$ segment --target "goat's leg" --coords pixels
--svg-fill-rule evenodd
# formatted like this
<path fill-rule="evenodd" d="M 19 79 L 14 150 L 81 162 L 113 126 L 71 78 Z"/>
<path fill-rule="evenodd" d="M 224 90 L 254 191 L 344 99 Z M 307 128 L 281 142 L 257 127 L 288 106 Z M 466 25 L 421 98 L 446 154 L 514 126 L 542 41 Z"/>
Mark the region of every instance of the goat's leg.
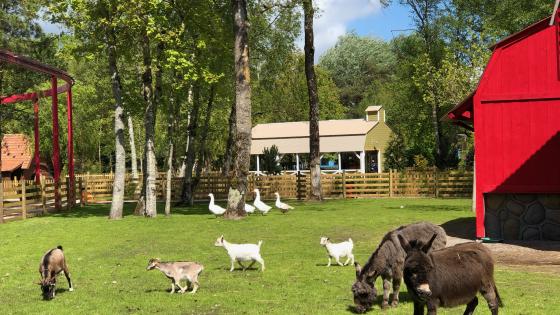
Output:
<path fill-rule="evenodd" d="M 63 271 L 66 278 L 68 282 L 69 287 L 69 291 L 72 292 L 74 290 L 72 284 L 72 282 L 70 278 L 70 274 L 68 269 L 65 263 L 64 263 L 63 267 Z"/>
<path fill-rule="evenodd" d="M 383 297 L 382 306 L 380 306 L 384 309 L 388 307 L 389 305 L 389 303 L 388 303 L 391 285 L 389 278 L 382 277 L 383 283 Z"/>
<path fill-rule="evenodd" d="M 173 294 L 175 291 L 175 281 L 176 280 L 172 279 L 171 286 L 171 290 L 170 294 Z"/>
<path fill-rule="evenodd" d="M 348 265 L 348 264 L 350 260 L 350 256 L 348 254 L 346 261 L 344 262 L 344 266 Z"/>
<path fill-rule="evenodd" d="M 194 294 L 197 290 L 199 286 L 198 279 L 198 274 L 195 274 L 192 278 L 190 282 L 192 286 L 192 292 L 191 290 L 190 294 Z"/>
<path fill-rule="evenodd" d="M 338 265 L 343 266 L 344 266 L 340 261 L 340 257 L 338 256 L 336 256 L 335 259 L 338 264 Z"/>
<path fill-rule="evenodd" d="M 245 265 L 242 264 L 240 260 L 237 260 L 237 263 L 241 266 L 243 271 L 245 271 L 247 269 Z"/>
<path fill-rule="evenodd" d="M 265 265 L 264 261 L 260 255 L 257 257 L 255 257 L 255 260 L 259 262 L 261 265 L 261 271 L 262 273 L 265 269 Z"/>
<path fill-rule="evenodd" d="M 349 256 L 351 259 L 351 265 L 354 265 L 355 261 L 354 259 L 354 255 L 351 253 L 350 252 Z"/>
<path fill-rule="evenodd" d="M 328 262 L 327 267 L 330 267 L 331 265 L 331 258 L 333 257 L 329 256 L 328 257 Z"/>
<path fill-rule="evenodd" d="M 231 261 L 231 265 L 230 272 L 233 272 L 234 268 L 234 263 L 235 259 L 232 258 Z"/>
<path fill-rule="evenodd" d="M 188 281 L 185 287 L 182 287 L 180 283 L 181 278 L 177 279 L 176 277 L 175 282 L 175 283 L 180 290 L 181 293 L 185 293 L 187 291 L 188 287 Z"/>
<path fill-rule="evenodd" d="M 475 312 L 474 311 L 478 304 L 478 298 L 475 296 L 467 305 L 463 315 L 471 315 Z"/>
<path fill-rule="evenodd" d="M 248 269 L 249 269 L 255 264 L 256 260 L 252 260 L 252 261 L 247 268 Z"/>

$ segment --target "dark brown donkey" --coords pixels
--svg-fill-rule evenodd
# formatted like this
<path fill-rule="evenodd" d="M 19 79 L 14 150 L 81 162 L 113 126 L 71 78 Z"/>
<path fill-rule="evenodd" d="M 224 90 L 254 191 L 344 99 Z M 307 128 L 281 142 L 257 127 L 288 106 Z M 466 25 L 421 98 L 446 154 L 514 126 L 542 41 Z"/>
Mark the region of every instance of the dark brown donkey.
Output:
<path fill-rule="evenodd" d="M 73 291 L 72 283 L 66 263 L 63 251 L 62 246 L 58 246 L 58 247 L 50 250 L 45 253 L 41 260 L 39 271 L 41 275 L 41 280 L 39 284 L 41 287 L 44 300 L 52 300 L 55 296 L 56 277 L 60 272 L 64 272 L 64 273 L 69 285 L 69 291 Z"/>
<path fill-rule="evenodd" d="M 355 306 L 354 310 L 358 313 L 364 313 L 372 307 L 377 297 L 377 292 L 374 285 L 377 278 L 380 277 L 383 279 L 383 297 L 382 308 L 389 307 L 389 295 L 392 283 L 393 295 L 391 305 L 397 307 L 399 299 L 399 291 L 402 279 L 402 275 L 406 254 L 399 241 L 396 235 L 401 235 L 408 239 L 419 239 L 427 242 L 433 234 L 439 235 L 432 245 L 436 249 L 445 247 L 447 237 L 445 231 L 441 227 L 428 222 L 420 222 L 403 226 L 391 231 L 386 234 L 377 249 L 372 254 L 366 264 L 362 268 L 359 264 L 355 264 L 356 268 L 356 280 L 352 287 L 354 298 Z"/>
<path fill-rule="evenodd" d="M 414 315 L 423 315 L 425 305 L 428 310 L 428 315 L 436 315 L 438 307 L 453 307 L 466 304 L 464 315 L 472 315 L 478 303 L 477 293 L 480 292 L 486 300 L 491 311 L 492 315 L 498 315 L 498 308 L 502 303 L 493 277 L 494 263 L 491 253 L 484 245 L 474 242 L 465 243 L 434 251 L 430 251 L 435 235 L 426 243 L 416 240 L 409 241 L 399 235 L 399 241 L 407 253 L 404 268 L 404 281 L 408 289 L 408 293 L 414 301 Z"/>

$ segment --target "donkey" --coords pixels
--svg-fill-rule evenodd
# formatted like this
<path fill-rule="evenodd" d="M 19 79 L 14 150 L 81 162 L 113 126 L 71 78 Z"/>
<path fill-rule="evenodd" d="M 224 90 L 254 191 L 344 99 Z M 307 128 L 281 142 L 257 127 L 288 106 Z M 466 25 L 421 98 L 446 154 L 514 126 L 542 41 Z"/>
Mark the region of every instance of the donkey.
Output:
<path fill-rule="evenodd" d="M 45 253 L 41 260 L 39 271 L 41 275 L 41 280 L 39 284 L 41 287 L 43 298 L 45 300 L 52 300 L 55 296 L 56 276 L 63 271 L 69 285 L 69 291 L 73 291 L 73 288 L 68 269 L 65 259 L 62 246 L 59 245 L 55 248 L 50 250 Z"/>
<path fill-rule="evenodd" d="M 464 315 L 472 315 L 478 303 L 477 292 L 481 293 L 486 300 L 492 315 L 497 315 L 499 307 L 503 306 L 493 277 L 494 263 L 490 250 L 481 244 L 474 242 L 459 244 L 452 247 L 431 251 L 433 242 L 437 235 L 434 235 L 427 243 L 417 240 L 408 241 L 400 235 L 398 237 L 401 245 L 407 253 L 404 268 L 404 281 L 414 302 L 414 315 L 423 315 L 425 305 L 428 310 L 428 315 L 437 315 L 437 307 L 453 307 L 466 304 Z"/>
<path fill-rule="evenodd" d="M 383 280 L 383 297 L 382 308 L 387 308 L 389 305 L 389 295 L 392 281 L 393 294 L 391 306 L 397 307 L 399 299 L 399 291 L 401 283 L 403 267 L 406 254 L 399 242 L 397 236 L 402 235 L 409 239 L 419 239 L 428 241 L 431 236 L 436 233 L 437 237 L 433 244 L 434 248 L 444 248 L 447 240 L 445 231 L 441 227 L 428 222 L 420 222 L 400 227 L 387 233 L 384 237 L 377 249 L 373 253 L 363 268 L 359 264 L 355 263 L 356 271 L 356 282 L 352 285 L 352 290 L 354 297 L 355 311 L 359 313 L 364 313 L 372 307 L 377 297 L 377 291 L 375 287 L 375 281 L 380 276 Z"/>

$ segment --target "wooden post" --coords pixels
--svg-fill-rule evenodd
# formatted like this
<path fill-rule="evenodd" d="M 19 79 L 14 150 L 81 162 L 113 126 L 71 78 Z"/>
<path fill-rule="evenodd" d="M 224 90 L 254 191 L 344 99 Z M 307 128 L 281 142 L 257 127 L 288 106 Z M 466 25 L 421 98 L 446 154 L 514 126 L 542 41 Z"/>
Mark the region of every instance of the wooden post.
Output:
<path fill-rule="evenodd" d="M 87 201 L 84 200 L 87 199 L 87 196 L 83 196 L 85 195 L 84 192 L 85 192 L 83 186 L 83 177 L 79 177 L 78 186 L 79 184 L 80 203 L 80 207 L 84 207 L 84 206 Z"/>
<path fill-rule="evenodd" d="M 342 173 L 342 190 L 343 198 L 346 198 L 346 170 L 343 170 Z"/>
<path fill-rule="evenodd" d="M 20 197 L 21 203 L 22 219 L 26 219 L 27 217 L 26 198 L 26 180 L 22 180 L 21 183 L 21 199 Z"/>
<path fill-rule="evenodd" d="M 45 177 L 41 175 L 40 180 L 41 199 L 42 205 L 42 213 L 45 214 L 47 213 L 46 202 L 46 192 L 45 181 Z"/>
<path fill-rule="evenodd" d="M 438 179 L 438 170 L 436 167 L 434 170 L 434 182 L 435 198 L 438 198 L 439 196 Z"/>
<path fill-rule="evenodd" d="M 4 185 L 2 179 L 0 175 L 0 223 L 4 223 Z"/>
<path fill-rule="evenodd" d="M 389 196 L 392 197 L 394 196 L 393 179 L 393 170 L 391 169 L 389 169 Z"/>
<path fill-rule="evenodd" d="M 72 197 L 72 193 L 71 180 L 69 176 L 66 176 L 66 198 L 67 196 L 66 205 L 66 209 L 69 211 L 72 207 L 72 200 L 71 202 Z"/>

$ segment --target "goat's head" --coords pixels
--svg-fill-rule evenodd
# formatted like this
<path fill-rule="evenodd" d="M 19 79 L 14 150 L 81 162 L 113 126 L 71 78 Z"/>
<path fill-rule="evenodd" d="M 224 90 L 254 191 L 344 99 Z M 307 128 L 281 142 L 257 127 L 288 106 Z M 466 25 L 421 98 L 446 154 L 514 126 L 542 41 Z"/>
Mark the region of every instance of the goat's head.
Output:
<path fill-rule="evenodd" d="M 40 283 L 38 283 L 41 287 L 43 299 L 46 300 L 52 300 L 55 296 L 55 291 L 56 279 L 57 278 L 53 277 L 51 278 L 47 278 L 41 279 Z"/>
<path fill-rule="evenodd" d="M 222 234 L 216 241 L 214 245 L 218 247 L 223 247 L 224 245 L 224 237 Z"/>
<path fill-rule="evenodd" d="M 404 265 L 403 276 L 405 283 L 410 291 L 421 300 L 425 300 L 431 296 L 430 284 L 428 278 L 429 273 L 433 270 L 434 266 L 432 259 L 428 254 L 433 242 L 437 236 L 435 233 L 427 243 L 417 240 L 408 241 L 399 234 L 398 237 L 401 245 L 407 254 Z"/>
<path fill-rule="evenodd" d="M 356 280 L 352 287 L 352 291 L 355 305 L 354 310 L 357 313 L 364 313 L 371 309 L 375 301 L 377 296 L 377 292 L 374 284 L 375 280 L 371 280 L 372 278 L 375 279 L 375 275 L 368 275 L 364 272 L 362 272 L 362 267 L 357 263 L 355 263 L 356 273 Z"/>
<path fill-rule="evenodd" d="M 152 270 L 159 266 L 160 260 L 159 258 L 153 258 L 149 260 L 146 270 Z"/>
<path fill-rule="evenodd" d="M 320 241 L 320 245 L 325 246 L 328 242 L 329 244 L 330 239 L 327 237 L 323 237 L 325 236 L 321 237 Z"/>

